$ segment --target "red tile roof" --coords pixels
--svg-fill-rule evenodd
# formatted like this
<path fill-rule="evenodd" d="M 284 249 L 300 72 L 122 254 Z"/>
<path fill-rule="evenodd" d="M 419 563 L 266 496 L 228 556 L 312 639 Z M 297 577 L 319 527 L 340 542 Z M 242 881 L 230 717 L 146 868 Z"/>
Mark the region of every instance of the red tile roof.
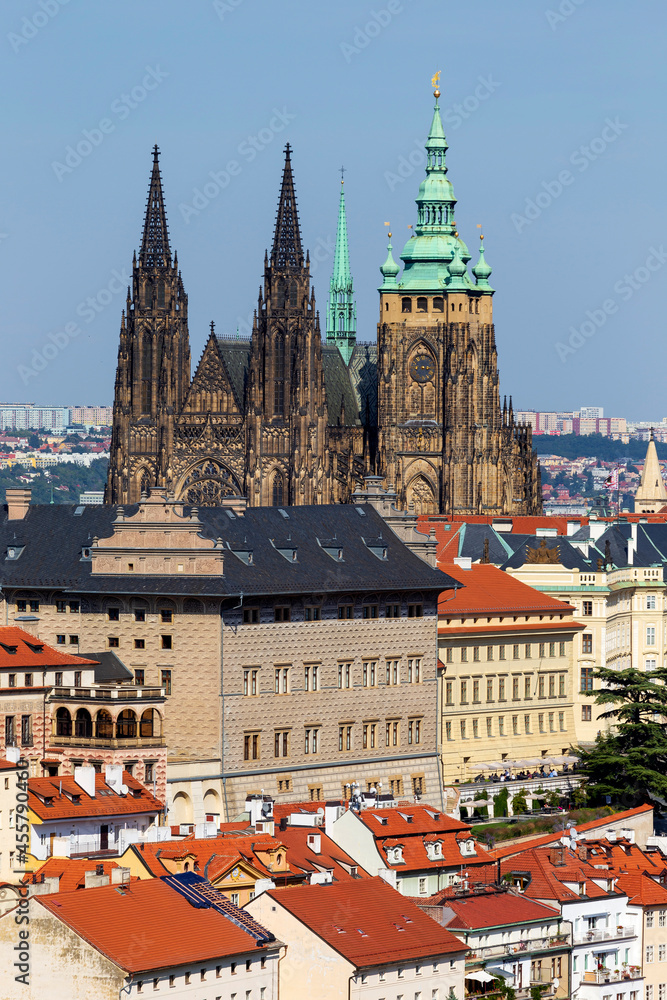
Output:
<path fill-rule="evenodd" d="M 357 881 L 283 888 L 268 891 L 268 896 L 287 910 L 356 967 L 363 968 L 465 952 L 465 944 L 421 911 L 411 900 L 397 892 L 378 876 Z"/>
<path fill-rule="evenodd" d="M 0 770 L 18 770 L 19 766 L 18 762 L 13 762 L 8 760 L 4 759 L 0 759 Z"/>
<path fill-rule="evenodd" d="M 412 805 L 388 809 L 374 809 L 362 810 L 359 817 L 372 832 L 378 848 L 387 866 L 398 871 L 434 869 L 461 865 L 472 866 L 486 864 L 492 860 L 490 854 L 479 843 L 475 843 L 475 855 L 462 855 L 459 842 L 471 838 L 471 827 L 427 806 L 416 806 Z M 430 860 L 424 843 L 441 841 L 441 857 Z M 395 863 L 389 860 L 385 848 L 403 846 L 403 861 Z"/>
<path fill-rule="evenodd" d="M 451 589 L 443 592 L 439 612 L 441 616 L 452 617 L 482 612 L 492 616 L 503 614 L 538 614 L 542 613 L 568 615 L 574 610 L 572 606 L 538 591 L 493 565 L 473 563 L 470 570 L 464 570 L 458 564 L 439 562 L 438 567 L 464 586 L 457 590 L 455 598 Z"/>
<path fill-rule="evenodd" d="M 497 859 L 511 856 L 520 853 L 526 849 L 550 844 L 559 841 L 562 835 L 561 830 L 557 832 L 519 841 L 515 840 L 499 847 L 492 851 L 492 856 Z M 606 827 L 621 820 L 628 819 L 648 811 L 653 811 L 653 806 L 647 804 L 632 809 L 607 815 L 580 825 L 576 827 L 578 832 L 593 830 Z"/>
<path fill-rule="evenodd" d="M 287 849 L 287 857 L 291 867 L 310 873 L 321 871 L 332 871 L 334 880 L 339 881 L 347 881 L 370 877 L 363 868 L 319 828 L 288 826 L 286 830 L 282 830 L 277 834 Z M 308 844 L 309 835 L 320 836 L 320 850 L 317 854 Z M 356 869 L 357 876 L 350 874 L 350 868 Z"/>
<path fill-rule="evenodd" d="M 44 907 L 122 969 L 135 974 L 198 962 L 207 962 L 217 958 L 265 951 L 252 936 L 215 908 L 197 908 L 161 878 L 134 881 L 129 885 L 96 887 L 88 890 L 33 897 Z"/>
<path fill-rule="evenodd" d="M 107 784 L 102 774 L 95 774 L 95 797 L 89 796 L 75 781 L 74 776 L 70 775 L 46 778 L 28 778 L 28 803 L 31 810 L 42 820 L 51 820 L 105 816 L 157 813 L 163 809 L 163 803 L 152 795 L 140 782 L 124 770 L 122 779 L 131 794 L 119 795 Z M 69 796 L 79 796 L 78 802 L 73 802 Z M 49 799 L 51 804 L 47 805 L 43 799 Z"/>
<path fill-rule="evenodd" d="M 445 812 L 427 805 L 412 805 L 393 808 L 379 808 L 365 809 L 360 812 L 359 818 L 373 833 L 376 839 L 401 836 L 451 832 L 470 835 L 471 826 L 448 816 Z"/>
<path fill-rule="evenodd" d="M 490 891 L 466 896 L 449 896 L 441 901 L 455 914 L 446 926 L 453 930 L 501 926 L 508 924 L 552 920 L 560 918 L 560 912 L 551 907 L 510 891 Z"/>
<path fill-rule="evenodd" d="M 59 892 L 69 892 L 84 888 L 85 882 L 85 873 L 90 872 L 95 872 L 98 866 L 102 865 L 104 874 L 110 876 L 112 869 L 120 867 L 116 861 L 102 861 L 86 859 L 58 858 L 52 857 L 32 873 L 24 877 L 23 882 L 30 883 L 40 882 L 42 875 L 46 878 L 59 877 Z M 131 881 L 137 880 L 135 875 Z"/>
<path fill-rule="evenodd" d="M 658 883 L 646 873 L 635 873 L 631 874 L 623 874 L 618 877 L 618 887 L 627 894 L 630 904 L 642 906 L 656 906 L 667 907 L 667 887 Z"/>
<path fill-rule="evenodd" d="M 35 636 L 19 627 L 9 626 L 0 627 L 0 670 L 9 669 L 45 669 L 56 666 L 74 666 L 78 667 L 89 665 L 96 665 L 98 661 L 86 659 L 73 655 L 68 655 L 46 644 Z M 15 652 L 9 651 L 15 648 Z"/>
<path fill-rule="evenodd" d="M 613 874 L 594 867 L 587 862 L 582 861 L 576 853 L 564 847 L 560 855 L 564 864 L 553 864 L 551 848 L 525 850 L 520 855 L 501 861 L 501 873 L 505 875 L 518 872 L 529 873 L 530 879 L 523 889 L 524 895 L 536 899 L 553 899 L 562 903 L 582 898 L 580 894 L 563 883 L 581 885 L 585 883 L 585 898 L 606 898 L 611 895 L 623 894 L 619 888 L 608 890 L 596 884 L 594 880 L 607 881 L 613 878 Z"/>

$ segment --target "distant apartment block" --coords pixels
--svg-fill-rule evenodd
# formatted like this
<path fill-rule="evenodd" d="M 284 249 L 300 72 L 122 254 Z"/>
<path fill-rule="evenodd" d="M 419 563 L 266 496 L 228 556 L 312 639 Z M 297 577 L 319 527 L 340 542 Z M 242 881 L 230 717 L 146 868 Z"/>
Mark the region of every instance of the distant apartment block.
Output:
<path fill-rule="evenodd" d="M 596 433 L 604 436 L 615 437 L 629 433 L 626 418 L 618 417 L 604 417 L 602 408 L 596 407 L 585 407 L 578 411 L 567 412 L 523 411 L 517 411 L 517 419 L 520 423 L 531 424 L 534 434 L 538 435 L 545 434 L 551 435 L 564 434 L 587 435 Z"/>
<path fill-rule="evenodd" d="M 0 429 L 26 429 L 31 428 L 38 429 L 43 428 L 53 430 L 66 428 L 70 421 L 70 409 L 65 407 L 46 406 L 38 407 L 31 403 L 22 404 L 18 403 L 0 403 Z"/>
<path fill-rule="evenodd" d="M 80 424 L 86 426 L 110 426 L 112 422 L 112 406 L 89 406 L 72 406 L 70 409 L 72 424 Z"/>

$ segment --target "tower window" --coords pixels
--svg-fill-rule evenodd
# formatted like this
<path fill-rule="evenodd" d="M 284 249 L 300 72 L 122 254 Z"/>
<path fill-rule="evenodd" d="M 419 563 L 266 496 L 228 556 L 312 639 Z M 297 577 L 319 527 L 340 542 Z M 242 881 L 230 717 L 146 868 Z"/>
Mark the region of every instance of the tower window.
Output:
<path fill-rule="evenodd" d="M 427 297 L 417 297 L 417 312 L 427 312 Z"/>
<path fill-rule="evenodd" d="M 412 310 L 412 301 L 410 297 L 403 297 L 402 300 L 402 313 L 410 313 Z"/>
<path fill-rule="evenodd" d="M 433 302 L 433 312 L 444 312 L 444 299 L 441 297 L 434 297 Z"/>
<path fill-rule="evenodd" d="M 296 307 L 297 305 L 298 290 L 296 281 L 292 281 L 290 285 L 290 294 L 289 301 L 290 307 Z"/>
<path fill-rule="evenodd" d="M 283 506 L 284 500 L 284 484 L 282 474 L 278 473 L 274 474 L 272 489 L 272 505 L 275 507 Z"/>
<path fill-rule="evenodd" d="M 158 307 L 165 307 L 165 282 L 161 280 L 158 282 L 157 289 L 157 303 Z"/>

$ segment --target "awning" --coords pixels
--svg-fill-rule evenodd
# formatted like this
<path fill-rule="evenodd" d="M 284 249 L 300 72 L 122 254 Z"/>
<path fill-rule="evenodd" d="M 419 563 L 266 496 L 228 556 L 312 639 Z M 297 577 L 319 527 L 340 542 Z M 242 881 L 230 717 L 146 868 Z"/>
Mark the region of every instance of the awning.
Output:
<path fill-rule="evenodd" d="M 494 978 L 500 977 L 509 980 L 514 980 L 514 974 L 506 970 L 500 968 L 492 967 L 487 967 L 488 972 L 493 973 Z"/>
<path fill-rule="evenodd" d="M 490 975 L 483 970 L 479 970 L 479 971 L 467 974 L 465 977 L 466 982 L 472 980 L 472 981 L 485 983 L 489 982 L 493 982 L 494 978 L 497 978 Z"/>

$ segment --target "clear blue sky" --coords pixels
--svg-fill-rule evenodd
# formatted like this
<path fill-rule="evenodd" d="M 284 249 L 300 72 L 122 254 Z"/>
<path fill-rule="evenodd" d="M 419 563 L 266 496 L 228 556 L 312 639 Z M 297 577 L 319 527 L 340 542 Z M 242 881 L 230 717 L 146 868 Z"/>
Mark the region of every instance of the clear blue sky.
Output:
<path fill-rule="evenodd" d="M 423 161 L 413 168 L 429 126 L 432 104 L 430 77 L 439 68 L 451 180 L 459 202 L 456 222 L 472 250 L 483 222 L 488 262 L 492 265 L 501 386 L 522 407 L 572 409 L 584 404 L 603 405 L 607 414 L 650 419 L 667 414 L 664 386 L 667 232 L 664 190 L 667 153 L 665 32 L 667 11 L 663 0 L 477 0 L 465 4 L 428 0 L 323 3 L 316 0 L 121 0 L 87 3 L 82 0 L 3 0 L 0 25 L 4 133 L 1 171 L 0 242 L 2 276 L 0 399 L 74 404 L 112 401 L 120 317 L 133 251 L 139 244 L 153 143 L 159 143 L 172 245 L 177 250 L 189 301 L 193 366 L 199 358 L 211 319 L 221 333 L 245 332 L 261 280 L 264 250 L 270 245 L 285 141 L 291 142 L 304 244 L 324 258 L 313 273 L 318 306 L 324 318 L 336 221 L 340 165 L 344 163 L 351 258 L 357 297 L 359 338 L 375 339 L 380 264 L 385 257 L 386 222 L 390 220 L 396 249 L 408 238 Z M 208 176 L 225 170 L 231 160 L 238 164 L 223 191 Z M 65 155 L 84 140 L 82 162 Z M 210 201 L 192 200 L 209 183 Z"/>

